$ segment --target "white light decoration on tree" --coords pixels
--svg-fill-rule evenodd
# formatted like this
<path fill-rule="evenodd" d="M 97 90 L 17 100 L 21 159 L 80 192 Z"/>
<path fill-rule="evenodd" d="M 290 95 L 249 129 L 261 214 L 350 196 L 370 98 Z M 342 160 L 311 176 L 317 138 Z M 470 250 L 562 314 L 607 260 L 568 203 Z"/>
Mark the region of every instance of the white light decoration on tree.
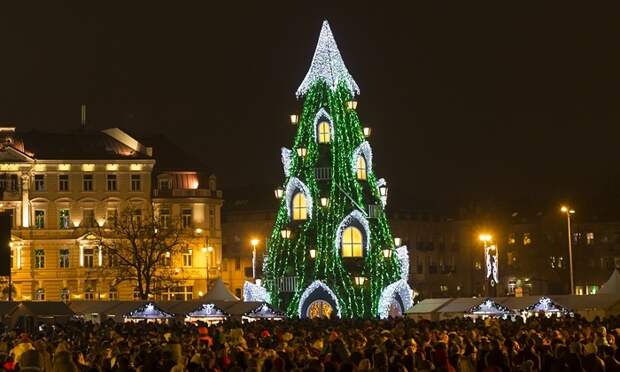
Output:
<path fill-rule="evenodd" d="M 316 280 L 309 285 L 304 291 L 301 296 L 298 307 L 298 314 L 300 318 L 304 318 L 306 314 L 302 314 L 302 310 L 305 303 L 306 303 L 307 299 L 313 292 L 319 288 L 322 288 L 331 298 L 336 305 L 336 316 L 341 319 L 341 311 L 339 302 L 335 294 L 326 284 L 319 280 Z"/>
<path fill-rule="evenodd" d="M 270 302 L 270 298 L 266 288 L 250 282 L 246 281 L 243 287 L 243 298 L 244 302 Z"/>
<path fill-rule="evenodd" d="M 319 143 L 319 139 L 318 124 L 323 121 L 327 121 L 329 125 L 330 129 L 330 142 L 334 137 L 334 132 L 333 121 L 331 117 L 324 108 L 321 108 L 317 113 L 315 116 L 314 123 L 314 133 L 315 141 Z"/>
<path fill-rule="evenodd" d="M 387 192 L 385 192 L 385 195 L 382 194 L 381 189 L 382 187 L 386 188 L 387 187 L 387 183 L 385 179 L 383 178 L 379 178 L 381 179 L 378 179 L 376 184 L 378 193 L 379 193 L 380 197 L 383 206 L 384 208 L 387 204 Z"/>
<path fill-rule="evenodd" d="M 411 289 L 406 280 L 401 279 L 387 286 L 383 291 L 379 300 L 378 311 L 381 319 L 386 319 L 389 315 L 390 306 L 394 301 L 398 301 L 396 295 L 399 295 L 404 308 L 402 309 L 403 313 L 413 305 L 413 300 L 411 296 Z"/>
<path fill-rule="evenodd" d="M 332 90 L 336 90 L 339 83 L 343 82 L 353 97 L 360 94 L 358 85 L 348 71 L 343 61 L 330 28 L 328 22 L 324 21 L 322 27 L 316 49 L 309 70 L 295 94 L 299 98 L 306 94 L 316 81 L 324 81 Z"/>
<path fill-rule="evenodd" d="M 401 279 L 407 281 L 408 279 L 410 264 L 407 246 L 401 246 L 396 249 L 398 259 L 400 264 L 401 274 Z"/>
<path fill-rule="evenodd" d="M 342 235 L 345 229 L 350 226 L 354 225 L 353 222 L 356 221 L 361 225 L 364 231 L 363 241 L 366 252 L 368 255 L 370 236 L 370 229 L 369 224 L 365 216 L 358 210 L 354 210 L 342 220 L 336 231 L 335 244 L 335 248 L 338 253 L 341 247 Z"/>
<path fill-rule="evenodd" d="M 372 169 L 372 152 L 369 142 L 365 141 L 356 148 L 353 152 L 351 162 L 351 168 L 354 175 L 357 171 L 357 160 L 359 155 L 362 154 L 366 162 L 366 168 L 369 173 Z"/>
<path fill-rule="evenodd" d="M 286 204 L 288 212 L 289 218 L 292 219 L 293 217 L 293 207 L 292 209 L 293 197 L 296 192 L 301 192 L 305 195 L 307 209 L 308 219 L 312 218 L 313 205 L 313 201 L 312 196 L 309 189 L 302 181 L 295 177 L 291 177 L 288 182 L 286 189 Z"/>
<path fill-rule="evenodd" d="M 288 177 L 290 173 L 290 167 L 292 160 L 292 151 L 286 147 L 282 147 L 281 150 L 281 158 L 285 175 Z"/>

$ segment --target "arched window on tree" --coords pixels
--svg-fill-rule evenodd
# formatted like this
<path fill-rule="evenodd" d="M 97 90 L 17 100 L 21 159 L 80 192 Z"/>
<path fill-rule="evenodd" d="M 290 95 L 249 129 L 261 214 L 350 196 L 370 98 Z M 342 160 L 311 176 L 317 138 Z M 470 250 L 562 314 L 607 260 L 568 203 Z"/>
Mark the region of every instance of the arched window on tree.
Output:
<path fill-rule="evenodd" d="M 294 196 L 292 201 L 293 213 L 293 220 L 306 220 L 308 213 L 308 208 L 306 199 L 305 195 L 301 192 L 297 192 Z"/>
<path fill-rule="evenodd" d="M 332 142 L 331 141 L 331 127 L 329 122 L 324 120 L 319 123 L 318 128 L 318 142 L 323 144 Z"/>
<path fill-rule="evenodd" d="M 365 159 L 362 155 L 358 155 L 356 162 L 356 169 L 357 179 L 360 180 L 366 180 L 367 178 L 367 164 Z"/>
<path fill-rule="evenodd" d="M 363 257 L 363 237 L 361 231 L 357 227 L 351 226 L 346 228 L 343 232 L 341 241 L 342 257 Z"/>

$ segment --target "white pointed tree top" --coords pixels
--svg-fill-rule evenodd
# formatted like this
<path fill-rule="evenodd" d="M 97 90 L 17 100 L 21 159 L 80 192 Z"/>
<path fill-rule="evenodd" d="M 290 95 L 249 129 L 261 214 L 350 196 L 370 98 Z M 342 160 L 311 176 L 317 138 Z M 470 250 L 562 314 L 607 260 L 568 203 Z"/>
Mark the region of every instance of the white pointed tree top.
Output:
<path fill-rule="evenodd" d="M 344 82 L 349 90 L 352 96 L 359 95 L 359 88 L 357 84 L 349 73 L 343 61 L 330 28 L 328 22 L 324 20 L 317 45 L 310 68 L 296 93 L 297 98 L 306 94 L 306 93 L 316 81 L 323 80 L 334 91 L 340 82 Z"/>

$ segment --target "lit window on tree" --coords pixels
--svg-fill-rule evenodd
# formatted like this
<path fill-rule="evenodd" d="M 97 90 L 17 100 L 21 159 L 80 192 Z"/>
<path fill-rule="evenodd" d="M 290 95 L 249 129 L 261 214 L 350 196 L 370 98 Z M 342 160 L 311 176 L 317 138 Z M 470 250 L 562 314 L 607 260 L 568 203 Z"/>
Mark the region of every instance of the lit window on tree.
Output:
<path fill-rule="evenodd" d="M 367 168 L 366 161 L 363 156 L 359 155 L 357 159 L 356 165 L 357 175 L 357 179 L 360 180 L 366 180 L 367 178 Z"/>
<path fill-rule="evenodd" d="M 305 195 L 301 192 L 299 192 L 294 195 L 292 203 L 293 205 L 293 220 L 306 220 L 308 212 L 307 204 Z"/>
<path fill-rule="evenodd" d="M 323 121 L 319 123 L 318 131 L 319 135 L 319 143 L 329 143 L 331 140 L 331 128 L 329 122 L 325 121 Z"/>
<path fill-rule="evenodd" d="M 362 233 L 357 227 L 352 226 L 347 228 L 343 231 L 342 240 L 342 257 L 363 257 L 363 244 Z"/>

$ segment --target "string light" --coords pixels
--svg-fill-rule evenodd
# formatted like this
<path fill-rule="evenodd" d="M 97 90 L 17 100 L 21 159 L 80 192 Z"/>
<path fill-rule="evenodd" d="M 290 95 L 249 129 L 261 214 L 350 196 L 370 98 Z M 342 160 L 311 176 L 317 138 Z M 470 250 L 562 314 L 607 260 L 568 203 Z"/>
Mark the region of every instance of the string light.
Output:
<path fill-rule="evenodd" d="M 351 168 L 354 175 L 356 173 L 357 165 L 357 160 L 361 153 L 362 154 L 366 163 L 366 168 L 369 172 L 372 168 L 372 151 L 370 145 L 367 141 L 365 141 L 357 147 L 353 152 L 351 159 Z"/>
<path fill-rule="evenodd" d="M 290 168 L 292 161 L 292 152 L 289 148 L 282 147 L 281 150 L 281 158 L 285 175 L 288 177 L 290 173 Z"/>
<path fill-rule="evenodd" d="M 293 199 L 294 195 L 298 192 L 302 192 L 306 200 L 306 203 L 308 218 L 312 218 L 313 206 L 313 200 L 312 195 L 308 186 L 296 177 L 291 177 L 288 182 L 286 188 L 286 204 L 288 212 L 289 217 L 292 221 L 293 215 Z"/>
<path fill-rule="evenodd" d="M 406 280 L 401 279 L 389 285 L 383 290 L 379 302 L 378 311 L 380 319 L 385 319 L 389 317 L 390 306 L 395 302 L 400 306 L 396 296 L 398 295 L 404 308 L 401 308 L 402 313 L 413 306 L 413 300 L 411 296 L 411 289 Z"/>
<path fill-rule="evenodd" d="M 320 288 L 324 291 L 329 295 L 336 306 L 336 316 L 341 319 L 341 312 L 339 303 L 338 299 L 333 291 L 323 282 L 319 280 L 316 280 L 307 287 L 302 294 L 300 299 L 297 313 L 300 318 L 304 318 L 304 314 L 302 314 L 303 306 L 309 296 L 315 291 Z"/>

